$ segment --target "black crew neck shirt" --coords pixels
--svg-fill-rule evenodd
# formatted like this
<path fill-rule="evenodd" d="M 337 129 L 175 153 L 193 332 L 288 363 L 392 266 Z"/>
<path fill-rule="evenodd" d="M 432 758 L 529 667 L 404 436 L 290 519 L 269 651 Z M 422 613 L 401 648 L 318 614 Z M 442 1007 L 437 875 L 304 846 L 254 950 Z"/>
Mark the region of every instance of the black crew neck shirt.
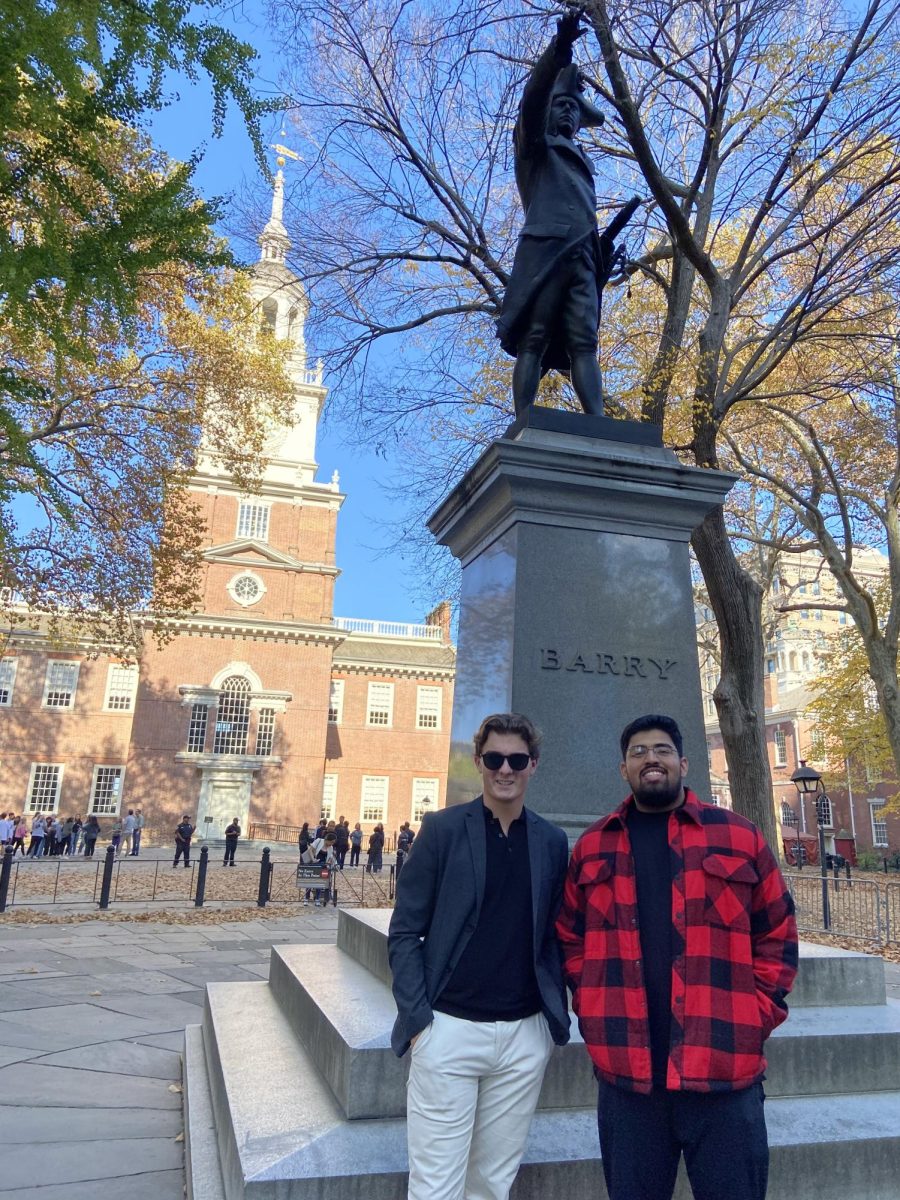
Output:
<path fill-rule="evenodd" d="M 672 872 L 668 834 L 669 812 L 641 812 L 632 804 L 626 818 L 635 872 L 640 940 L 649 1020 L 652 1077 L 654 1087 L 665 1088 L 671 1031 L 671 978 L 673 957 L 672 918 Z"/>
<path fill-rule="evenodd" d="M 484 897 L 476 927 L 447 984 L 433 1005 L 434 1009 L 448 1015 L 474 1021 L 509 1021 L 522 1019 L 541 1011 L 542 1003 L 534 969 L 532 895 L 526 819 L 524 813 L 511 824 L 507 836 L 488 808 L 484 807 L 486 850 L 486 873 Z"/>

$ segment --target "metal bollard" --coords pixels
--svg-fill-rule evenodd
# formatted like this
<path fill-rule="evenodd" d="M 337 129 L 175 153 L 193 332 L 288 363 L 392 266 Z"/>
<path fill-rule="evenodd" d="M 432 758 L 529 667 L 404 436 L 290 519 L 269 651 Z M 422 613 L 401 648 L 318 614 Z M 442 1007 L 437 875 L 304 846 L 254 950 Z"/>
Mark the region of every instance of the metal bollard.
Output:
<path fill-rule="evenodd" d="M 9 887 L 11 872 L 13 852 L 13 846 L 7 846 L 3 854 L 2 867 L 0 867 L 0 913 L 5 912 L 7 907 Z"/>
<path fill-rule="evenodd" d="M 270 849 L 266 846 L 262 852 L 257 903 L 258 907 L 265 908 L 268 899 L 272 866 L 270 862 Z"/>
<path fill-rule="evenodd" d="M 208 848 L 205 844 L 201 849 L 200 854 L 199 865 L 196 884 L 195 901 L 195 907 L 199 908 L 203 906 L 205 893 L 205 888 L 208 865 Z"/>
<path fill-rule="evenodd" d="M 109 905 L 112 877 L 115 859 L 115 849 L 111 844 L 106 850 L 101 887 L 99 907 L 102 910 L 108 909 Z"/>

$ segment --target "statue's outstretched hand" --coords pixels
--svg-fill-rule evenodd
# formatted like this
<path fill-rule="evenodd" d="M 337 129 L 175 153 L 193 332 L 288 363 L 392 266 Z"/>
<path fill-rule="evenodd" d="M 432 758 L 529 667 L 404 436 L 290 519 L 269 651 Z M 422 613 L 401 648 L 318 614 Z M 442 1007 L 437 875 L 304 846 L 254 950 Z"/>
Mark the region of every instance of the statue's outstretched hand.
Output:
<path fill-rule="evenodd" d="M 583 36 L 588 30 L 579 24 L 584 17 L 584 11 L 577 7 L 569 7 L 564 14 L 557 21 L 557 40 L 560 45 L 571 49 L 577 39 Z"/>

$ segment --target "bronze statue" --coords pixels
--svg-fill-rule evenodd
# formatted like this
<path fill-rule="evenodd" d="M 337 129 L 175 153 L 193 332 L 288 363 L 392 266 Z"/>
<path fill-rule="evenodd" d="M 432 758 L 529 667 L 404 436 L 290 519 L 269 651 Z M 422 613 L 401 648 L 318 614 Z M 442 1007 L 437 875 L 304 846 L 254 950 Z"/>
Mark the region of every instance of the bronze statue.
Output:
<path fill-rule="evenodd" d="M 602 381 L 597 352 L 601 292 L 623 254 L 613 243 L 640 203 L 638 196 L 625 205 L 602 234 L 598 232 L 592 162 L 574 139 L 579 128 L 601 125 L 604 116 L 584 95 L 581 76 L 572 61 L 574 42 L 587 31 L 580 26 L 582 11 L 570 8 L 557 22 L 556 34 L 533 68 L 523 92 L 514 133 L 515 174 L 525 214 L 512 272 L 496 328 L 503 349 L 517 360 L 513 374 L 513 395 L 517 417 L 534 402 L 541 376 L 552 368 L 569 374 L 579 401 L 586 414 L 603 415 Z"/>

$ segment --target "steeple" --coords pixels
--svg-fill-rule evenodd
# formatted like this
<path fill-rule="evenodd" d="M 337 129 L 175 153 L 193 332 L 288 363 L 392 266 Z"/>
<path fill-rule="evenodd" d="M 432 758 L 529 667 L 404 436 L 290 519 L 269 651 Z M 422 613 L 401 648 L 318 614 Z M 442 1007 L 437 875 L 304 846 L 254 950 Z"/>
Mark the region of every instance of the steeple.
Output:
<path fill-rule="evenodd" d="M 259 237 L 261 252 L 260 261 L 269 261 L 284 264 L 291 245 L 283 220 L 284 198 L 284 168 L 286 156 L 299 161 L 299 156 L 279 143 L 273 147 L 278 154 L 276 161 L 278 169 L 275 174 L 270 218 Z"/>

